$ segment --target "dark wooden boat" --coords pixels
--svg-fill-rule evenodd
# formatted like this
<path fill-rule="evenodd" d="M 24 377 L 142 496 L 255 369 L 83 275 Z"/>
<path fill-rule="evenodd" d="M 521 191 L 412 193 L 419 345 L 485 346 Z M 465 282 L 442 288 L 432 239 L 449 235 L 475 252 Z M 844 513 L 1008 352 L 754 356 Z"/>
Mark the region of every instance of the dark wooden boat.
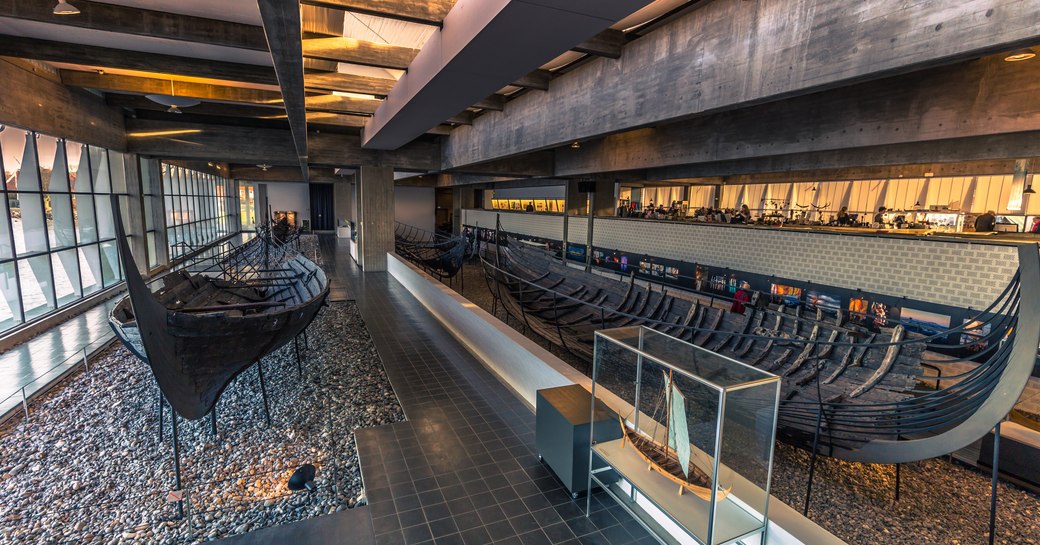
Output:
<path fill-rule="evenodd" d="M 933 351 L 963 333 L 964 325 L 926 337 L 896 325 L 869 332 L 839 312 L 837 316 L 778 305 L 759 308 L 748 306 L 744 315 L 729 312 L 730 305 L 699 294 L 636 282 L 634 277 L 620 281 L 568 267 L 546 251 L 523 244 L 501 234 L 481 252 L 481 260 L 496 312 L 499 307 L 512 319 L 551 342 L 587 360 L 591 360 L 595 330 L 642 325 L 782 376 L 778 437 L 790 443 L 842 459 L 882 463 L 906 462 L 947 454 L 981 437 L 1011 410 L 1032 372 L 1040 331 L 1040 258 L 1034 245 L 1020 251 L 1020 271 L 998 300 L 978 314 L 977 322 L 985 324 L 987 348 L 970 357 L 958 359 Z M 924 388 L 936 380 L 927 378 L 922 365 L 940 362 L 967 362 L 975 368 L 937 389 Z M 1023 321 L 1026 314 L 1037 315 L 1030 321 Z M 1033 304 L 1019 304 L 1031 296 Z"/>
<path fill-rule="evenodd" d="M 139 274 L 119 221 L 116 220 L 119 251 L 127 281 L 128 295 L 116 305 L 110 316 L 110 325 L 124 344 L 150 366 L 161 391 L 177 413 L 188 419 L 199 419 L 211 411 L 226 387 L 236 376 L 268 354 L 293 340 L 311 323 L 326 300 L 330 288 L 325 273 L 313 262 L 266 237 L 258 237 L 222 256 L 214 270 L 193 274 L 183 271 L 170 272 L 157 282 L 160 288 L 154 294 Z"/>
<path fill-rule="evenodd" d="M 471 256 L 469 242 L 462 236 L 450 236 L 432 232 L 395 221 L 395 251 L 401 256 L 421 267 L 428 273 L 435 276 L 441 281 L 455 277 L 461 269 L 465 260 Z"/>

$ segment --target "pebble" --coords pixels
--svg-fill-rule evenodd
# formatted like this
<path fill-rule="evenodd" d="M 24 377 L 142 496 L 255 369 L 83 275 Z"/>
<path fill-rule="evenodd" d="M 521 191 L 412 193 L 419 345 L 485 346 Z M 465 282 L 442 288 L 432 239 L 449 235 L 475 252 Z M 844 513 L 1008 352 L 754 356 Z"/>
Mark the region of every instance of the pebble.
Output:
<path fill-rule="evenodd" d="M 165 501 L 167 493 L 174 488 L 170 436 L 170 411 L 165 411 L 162 443 L 159 439 L 154 380 L 148 368 L 118 344 L 94 360 L 88 373 L 75 375 L 34 402 L 31 419 L 25 423 L 14 417 L 0 428 L 0 545 L 61 542 L 124 545 L 131 543 L 195 544 L 334 512 L 362 503 L 364 494 L 351 430 L 404 420 L 403 412 L 384 372 L 362 318 L 353 303 L 335 303 L 324 309 L 308 331 L 310 350 L 302 349 L 304 380 L 298 378 L 292 342 L 264 359 L 263 368 L 273 424 L 266 426 L 255 370 L 244 371 L 225 391 L 218 406 L 218 437 L 211 436 L 208 417 L 194 422 L 179 419 L 182 486 L 188 493 L 192 527 L 177 517 L 177 504 Z M 319 466 L 316 493 L 289 493 L 285 483 L 295 467 L 310 462 Z"/>

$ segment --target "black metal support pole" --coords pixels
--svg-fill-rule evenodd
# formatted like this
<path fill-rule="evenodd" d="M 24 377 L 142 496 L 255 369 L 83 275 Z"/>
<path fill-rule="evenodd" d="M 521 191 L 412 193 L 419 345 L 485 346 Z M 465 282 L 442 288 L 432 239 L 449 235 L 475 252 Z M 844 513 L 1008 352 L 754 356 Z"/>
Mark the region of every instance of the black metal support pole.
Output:
<path fill-rule="evenodd" d="M 270 427 L 271 423 L 271 419 L 265 383 L 262 371 L 262 363 L 258 360 L 256 364 L 264 409 L 266 424 Z"/>
<path fill-rule="evenodd" d="M 178 431 L 177 416 L 175 411 L 171 411 L 171 421 L 173 442 L 174 464 L 174 489 L 181 492 L 181 478 L 179 454 L 179 436 Z M 178 501 L 178 518 L 184 518 L 184 510 L 183 501 Z"/>
<path fill-rule="evenodd" d="M 809 508 L 812 490 L 816 460 L 817 456 L 818 444 L 822 419 L 822 408 L 818 412 L 812 450 L 804 507 L 803 508 L 803 516 L 807 516 Z"/>
<path fill-rule="evenodd" d="M 210 411 L 210 419 L 211 435 L 216 436 L 218 432 L 217 427 L 216 406 Z"/>
<path fill-rule="evenodd" d="M 895 500 L 897 503 L 900 499 L 901 479 L 901 464 L 895 464 Z"/>
<path fill-rule="evenodd" d="M 304 342 L 304 348 L 309 351 L 309 339 L 306 328 L 303 332 Z"/>
<path fill-rule="evenodd" d="M 990 504 L 989 531 L 989 545 L 994 545 L 995 541 L 996 509 L 997 509 L 998 489 L 999 458 L 1000 436 L 1001 423 L 998 422 L 994 429 L 994 438 L 992 464 L 991 499 Z"/>
<path fill-rule="evenodd" d="M 294 345 L 295 349 L 296 361 L 298 369 L 298 376 L 302 379 L 302 367 L 300 355 L 299 342 L 299 338 L 298 336 L 294 338 Z"/>
<path fill-rule="evenodd" d="M 163 407 L 164 399 L 160 389 L 158 392 L 157 406 L 158 412 L 158 424 L 159 440 L 161 443 L 164 438 L 164 405 Z"/>

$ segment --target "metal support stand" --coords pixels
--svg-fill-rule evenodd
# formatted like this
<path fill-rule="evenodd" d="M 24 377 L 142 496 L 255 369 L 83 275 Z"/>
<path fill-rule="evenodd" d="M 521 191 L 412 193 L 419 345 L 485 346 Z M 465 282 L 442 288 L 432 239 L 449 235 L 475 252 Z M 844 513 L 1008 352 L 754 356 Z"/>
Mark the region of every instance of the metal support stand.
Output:
<path fill-rule="evenodd" d="M 30 416 L 29 415 L 26 392 L 24 385 L 21 389 L 21 393 L 23 409 L 26 422 Z"/>
<path fill-rule="evenodd" d="M 271 420 L 265 383 L 262 371 L 262 364 L 259 360 L 256 362 L 258 375 L 264 409 L 265 417 L 268 428 L 271 424 Z"/>
<path fill-rule="evenodd" d="M 900 499 L 901 479 L 901 464 L 896 464 L 895 469 L 895 500 L 897 503 Z"/>
<path fill-rule="evenodd" d="M 211 435 L 216 436 L 218 433 L 217 428 L 216 405 L 210 412 Z"/>
<path fill-rule="evenodd" d="M 996 514 L 998 494 L 999 452 L 1001 423 L 999 421 L 994 429 L 994 437 L 992 467 L 991 496 L 989 524 L 989 545 L 994 545 L 995 541 L 995 536 Z"/>
<path fill-rule="evenodd" d="M 164 438 L 164 405 L 163 407 L 164 399 L 160 389 L 158 392 L 157 404 L 158 416 L 158 424 L 159 440 L 161 444 Z"/>
<path fill-rule="evenodd" d="M 803 509 L 803 516 L 807 516 L 809 508 L 811 496 L 818 446 L 818 442 L 820 433 L 820 429 L 822 421 L 822 410 L 819 410 L 817 418 L 812 450 L 807 486 L 805 501 Z"/>
<path fill-rule="evenodd" d="M 179 440 L 177 418 L 175 410 L 171 416 L 171 421 L 173 441 L 174 465 L 174 490 L 181 491 L 181 478 L 179 454 Z M 178 501 L 178 518 L 184 518 L 184 510 L 183 501 Z"/>
<path fill-rule="evenodd" d="M 300 355 L 299 340 L 299 335 L 294 340 L 294 344 L 296 359 L 298 370 L 298 377 L 302 379 L 302 367 Z"/>

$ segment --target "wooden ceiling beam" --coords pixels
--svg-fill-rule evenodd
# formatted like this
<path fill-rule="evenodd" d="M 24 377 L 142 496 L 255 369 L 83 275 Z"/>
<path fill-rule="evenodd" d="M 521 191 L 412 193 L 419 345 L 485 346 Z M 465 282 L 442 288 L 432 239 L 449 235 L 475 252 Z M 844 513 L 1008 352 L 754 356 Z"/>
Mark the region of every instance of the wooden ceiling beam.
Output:
<path fill-rule="evenodd" d="M 17 0 L 0 0 L 0 17 L 4 17 L 95 30 L 209 44 L 250 50 L 267 51 L 268 47 L 262 28 L 257 26 L 178 14 L 85 0 L 76 0 L 75 5 L 81 12 L 77 15 L 66 17 L 57 17 L 52 12 L 53 2 Z"/>
<path fill-rule="evenodd" d="M 378 100 L 362 99 L 329 95 L 323 95 L 321 96 L 312 96 L 306 97 L 306 107 L 308 111 L 315 112 L 339 113 L 352 114 L 373 114 L 382 101 Z"/>
<path fill-rule="evenodd" d="M 201 59 L 84 45 L 72 45 L 68 43 L 11 36 L 0 36 L 0 55 L 52 62 L 59 62 L 119 69 L 143 71 L 251 83 L 273 85 L 278 83 L 272 67 Z"/>
<path fill-rule="evenodd" d="M 607 29 L 594 36 L 588 40 L 577 45 L 571 50 L 592 55 L 616 59 L 621 57 L 623 47 L 627 42 L 627 38 L 622 31 L 614 29 Z"/>
<path fill-rule="evenodd" d="M 89 88 L 103 91 L 127 93 L 143 95 L 152 94 L 174 95 L 195 98 L 199 100 L 277 105 L 282 106 L 281 94 L 274 91 L 180 81 L 172 82 L 168 79 L 130 76 L 68 70 L 60 70 L 62 83 L 68 86 Z"/>
<path fill-rule="evenodd" d="M 386 96 L 395 84 L 397 80 L 371 77 L 331 72 L 333 73 L 323 73 L 305 74 L 305 88 L 318 90 L 361 93 L 379 96 Z"/>
<path fill-rule="evenodd" d="M 333 37 L 329 38 L 317 38 L 303 40 L 303 57 L 377 67 L 405 70 L 420 50 L 403 47 L 388 45 L 342 37 Z"/>
<path fill-rule="evenodd" d="M 309 0 L 302 0 L 303 4 L 318 6 L 406 21 L 434 26 L 440 26 L 448 13 L 454 5 L 455 0 Z"/>
<path fill-rule="evenodd" d="M 341 114 L 326 112 L 307 112 L 307 119 L 308 123 L 314 125 L 327 125 L 331 126 L 359 128 L 364 126 L 369 117 L 359 115 Z"/>

